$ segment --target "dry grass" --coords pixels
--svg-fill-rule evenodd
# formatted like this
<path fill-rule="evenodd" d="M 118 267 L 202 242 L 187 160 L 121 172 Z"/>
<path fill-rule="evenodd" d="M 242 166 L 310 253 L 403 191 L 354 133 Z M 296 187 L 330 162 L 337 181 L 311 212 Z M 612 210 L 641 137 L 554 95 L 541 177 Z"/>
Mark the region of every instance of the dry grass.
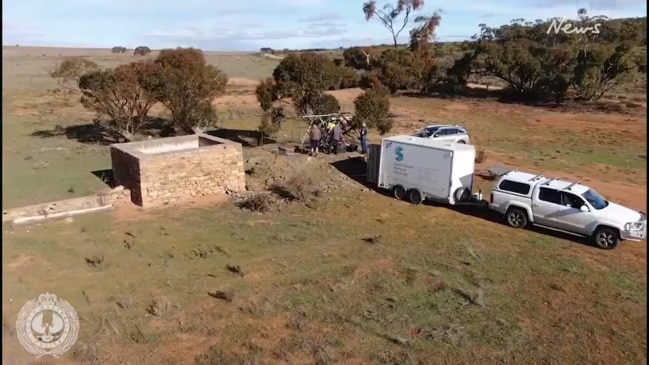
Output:
<path fill-rule="evenodd" d="M 100 351 L 97 346 L 97 345 L 93 343 L 80 342 L 75 345 L 72 351 L 72 356 L 82 364 L 95 365 L 102 364 L 101 360 Z"/>
<path fill-rule="evenodd" d="M 272 188 L 278 195 L 291 201 L 295 201 L 303 203 L 308 203 L 319 196 L 320 196 L 321 192 L 320 186 L 317 180 L 313 175 L 313 174 L 307 171 L 298 172 L 287 178 L 286 180 L 276 183 Z"/>
<path fill-rule="evenodd" d="M 246 149 L 247 183 L 259 192 L 273 186 L 294 202 L 263 216 L 236 208 L 234 204 L 219 206 L 199 204 L 144 213 L 128 209 L 29 226 L 3 228 L 3 299 L 3 363 L 26 362 L 34 360 L 20 348 L 12 328 L 19 307 L 42 291 L 50 291 L 73 304 L 82 322 L 78 345 L 63 361 L 142 364 L 335 363 L 375 364 L 442 363 L 646 363 L 646 244 L 626 243 L 610 253 L 597 250 L 572 237 L 541 230 L 511 230 L 486 212 L 425 205 L 413 206 L 379 194 L 343 175 L 363 180 L 352 159 L 340 161 L 326 154 L 310 161 L 304 156 L 278 157 L 259 148 Z M 480 171 L 497 164 L 581 179 L 613 201 L 646 211 L 646 123 L 643 108 L 634 108 L 638 115 L 552 110 L 477 100 L 446 100 L 403 96 L 392 98 L 393 112 L 399 116 L 394 133 L 410 132 L 420 126 L 419 119 L 463 123 L 479 146 L 476 161 Z M 6 172 L 3 187 L 4 204 L 35 203 L 82 194 L 105 185 L 89 172 L 111 168 L 107 147 L 83 143 L 70 131 L 88 123 L 88 116 L 69 95 L 46 91 L 56 88 L 41 76 L 59 56 L 43 57 L 39 54 L 10 55 L 9 73 L 20 74 L 15 84 L 4 89 L 7 109 L 3 110 L 3 168 Z M 238 136 L 257 127 L 255 98 L 243 89 L 217 102 L 225 127 Z M 83 50 L 109 66 L 130 58 Z M 347 108 L 360 90 L 332 91 Z M 290 140 L 290 127 L 303 132 L 303 123 L 290 120 L 278 136 Z M 249 210 L 265 210 L 271 202 L 252 196 Z M 475 182 L 486 193 L 492 183 L 477 176 Z M 233 67 L 245 61 L 215 54 Z M 50 136 L 32 136 L 33 131 L 57 131 Z M 239 69 L 242 78 L 257 78 Z M 316 209 L 308 202 L 319 196 Z"/>
<path fill-rule="evenodd" d="M 476 153 L 475 162 L 478 163 L 482 163 L 486 161 L 486 153 L 484 149 L 480 148 L 476 148 Z"/>
<path fill-rule="evenodd" d="M 244 199 L 237 204 L 240 208 L 254 212 L 262 213 L 266 213 L 271 212 L 277 210 L 278 201 L 272 194 L 268 193 L 256 193 Z"/>

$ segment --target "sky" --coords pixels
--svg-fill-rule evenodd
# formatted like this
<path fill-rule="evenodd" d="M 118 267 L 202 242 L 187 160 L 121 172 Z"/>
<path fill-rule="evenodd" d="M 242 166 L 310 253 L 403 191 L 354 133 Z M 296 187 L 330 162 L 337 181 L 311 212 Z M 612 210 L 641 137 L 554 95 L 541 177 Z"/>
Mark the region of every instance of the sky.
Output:
<path fill-rule="evenodd" d="M 3 2 L 3 45 L 99 48 L 108 48 L 119 45 L 131 48 L 144 45 L 154 49 L 182 47 L 194 47 L 209 51 L 256 51 L 263 47 L 278 49 L 332 48 L 391 43 L 390 33 L 375 19 L 366 22 L 362 12 L 363 0 L 244 0 L 231 2 L 212 0 L 15 0 Z M 442 21 L 436 33 L 439 41 L 459 41 L 467 39 L 479 31 L 478 24 L 497 26 L 519 18 L 529 20 L 554 18 L 575 19 L 578 8 L 586 8 L 590 15 L 604 15 L 612 18 L 647 16 L 647 3 L 642 0 L 477 0 L 427 1 L 419 14 L 428 15 L 441 8 Z M 399 37 L 400 42 L 407 42 L 408 26 Z M 389 2 L 384 0 L 377 2 L 380 7 Z"/>

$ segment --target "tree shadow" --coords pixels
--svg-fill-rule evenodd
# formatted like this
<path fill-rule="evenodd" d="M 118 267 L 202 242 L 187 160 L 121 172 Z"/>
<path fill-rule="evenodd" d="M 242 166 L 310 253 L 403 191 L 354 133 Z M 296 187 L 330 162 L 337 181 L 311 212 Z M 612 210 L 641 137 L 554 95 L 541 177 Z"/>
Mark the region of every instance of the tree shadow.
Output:
<path fill-rule="evenodd" d="M 459 91 L 449 91 L 442 87 L 432 87 L 424 92 L 404 92 L 399 95 L 401 95 L 416 98 L 429 98 L 452 99 L 487 99 L 497 101 L 503 101 L 508 100 L 507 93 L 500 89 L 492 89 L 492 90 L 480 88 L 473 88 L 467 87 Z"/>
<path fill-rule="evenodd" d="M 92 174 L 98 178 L 103 182 L 109 187 L 111 188 L 111 189 L 116 187 L 115 184 L 113 170 L 111 169 L 105 169 L 103 170 L 96 170 L 91 172 Z"/>
<path fill-rule="evenodd" d="M 504 104 L 514 104 L 538 107 L 543 107 L 552 109 L 566 107 L 566 104 L 559 103 L 554 101 L 541 100 L 524 95 L 517 94 L 505 89 L 497 89 L 475 88 L 467 87 L 459 91 L 448 91 L 441 88 L 437 89 L 433 88 L 425 92 L 403 92 L 400 95 L 416 98 L 433 98 L 453 100 L 463 100 L 478 99 L 494 101 Z"/>
<path fill-rule="evenodd" d="M 486 206 L 455 206 L 441 203 L 437 203 L 428 200 L 423 203 L 425 205 L 447 209 L 459 213 L 486 221 L 492 223 L 497 223 L 506 226 L 506 224 L 502 215 L 490 209 Z M 567 233 L 533 225 L 529 225 L 525 230 L 563 240 L 569 241 L 590 247 L 595 248 L 587 238 L 574 235 Z"/>
<path fill-rule="evenodd" d="M 162 137 L 162 138 L 175 136 L 176 132 L 173 128 L 169 120 L 162 118 L 150 118 L 144 126 L 140 129 L 138 134 L 147 136 L 156 137 Z"/>
<path fill-rule="evenodd" d="M 349 158 L 331 163 L 332 166 L 345 175 L 363 186 L 387 197 L 394 198 L 391 192 L 385 189 L 378 188 L 376 184 L 366 182 L 366 163 L 360 158 Z M 483 220 L 492 223 L 504 224 L 502 215 L 490 209 L 486 205 L 482 206 L 457 206 L 426 200 L 423 204 L 429 206 L 446 209 Z M 578 243 L 586 246 L 593 247 L 587 239 L 567 233 L 552 230 L 531 225 L 526 230 L 560 239 Z"/>
<path fill-rule="evenodd" d="M 473 100 L 478 99 L 494 101 L 502 104 L 519 105 L 542 108 L 559 112 L 593 112 L 635 114 L 636 110 L 623 107 L 619 102 L 608 102 L 600 100 L 591 102 L 574 100 L 555 101 L 548 97 L 544 98 L 518 94 L 506 89 L 495 89 L 475 88 L 467 87 L 459 91 L 448 91 L 441 87 L 439 88 L 430 88 L 424 92 L 402 92 L 397 95 L 405 96 L 415 98 L 433 98 L 449 100 Z"/>
<path fill-rule="evenodd" d="M 69 139 L 73 139 L 81 143 L 88 144 L 93 144 L 105 146 L 115 143 L 127 142 L 124 138 L 108 129 L 104 126 L 98 123 L 87 123 L 89 124 L 74 125 L 65 127 L 58 125 L 54 128 L 50 130 L 43 130 L 35 131 L 29 135 L 33 137 L 46 138 L 59 137 L 64 136 Z M 160 118 L 152 118 L 138 131 L 137 138 L 154 137 L 169 137 L 175 134 L 173 128 L 171 128 L 167 120 Z"/>
<path fill-rule="evenodd" d="M 90 124 L 76 125 L 65 127 L 58 125 L 53 130 L 41 130 L 31 133 L 31 137 L 47 138 L 64 136 L 69 139 L 73 139 L 85 144 L 91 144 L 108 145 L 119 141 L 102 126 L 91 122 Z"/>
<path fill-rule="evenodd" d="M 229 140 L 240 143 L 245 147 L 255 147 L 260 146 L 260 140 L 261 132 L 253 130 L 245 130 L 235 129 L 222 128 L 206 132 L 209 135 Z M 263 139 L 263 144 L 273 144 L 278 142 L 276 140 L 264 134 Z"/>
<path fill-rule="evenodd" d="M 295 201 L 296 199 L 295 195 L 292 193 L 284 186 L 276 184 L 274 184 L 269 187 L 270 191 L 278 197 L 285 200 L 290 201 Z"/>

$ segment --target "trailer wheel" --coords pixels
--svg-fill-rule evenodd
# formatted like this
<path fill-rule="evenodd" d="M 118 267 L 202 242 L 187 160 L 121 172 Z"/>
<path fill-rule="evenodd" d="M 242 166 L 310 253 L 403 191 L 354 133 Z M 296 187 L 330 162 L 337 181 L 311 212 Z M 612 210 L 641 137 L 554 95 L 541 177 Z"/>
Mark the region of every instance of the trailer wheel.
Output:
<path fill-rule="evenodd" d="M 456 202 L 462 202 L 467 201 L 470 197 L 471 193 L 469 189 L 465 187 L 460 187 L 455 191 L 454 196 Z"/>
<path fill-rule="evenodd" d="M 408 195 L 408 199 L 412 204 L 417 205 L 423 202 L 423 197 L 421 193 L 420 193 L 418 189 L 410 189 L 407 194 Z"/>
<path fill-rule="evenodd" d="M 406 192 L 403 186 L 399 185 L 398 185 L 394 187 L 393 192 L 394 197 L 399 200 L 404 200 L 406 196 Z"/>

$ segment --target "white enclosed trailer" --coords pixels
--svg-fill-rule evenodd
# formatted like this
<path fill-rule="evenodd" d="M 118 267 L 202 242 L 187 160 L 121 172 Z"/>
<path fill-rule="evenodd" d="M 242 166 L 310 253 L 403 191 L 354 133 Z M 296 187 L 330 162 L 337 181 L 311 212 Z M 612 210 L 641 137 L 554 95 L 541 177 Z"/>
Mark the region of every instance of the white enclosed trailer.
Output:
<path fill-rule="evenodd" d="M 427 199 L 455 205 L 469 203 L 474 199 L 472 195 L 475 163 L 475 149 L 474 145 L 460 144 L 410 136 L 402 135 L 382 139 L 380 150 L 377 157 L 378 148 L 373 148 L 376 154 L 369 159 L 379 159 L 376 179 L 379 187 L 393 191 L 396 198 L 409 200 L 412 204 L 418 204 Z M 479 193 L 476 200 L 482 200 Z"/>

